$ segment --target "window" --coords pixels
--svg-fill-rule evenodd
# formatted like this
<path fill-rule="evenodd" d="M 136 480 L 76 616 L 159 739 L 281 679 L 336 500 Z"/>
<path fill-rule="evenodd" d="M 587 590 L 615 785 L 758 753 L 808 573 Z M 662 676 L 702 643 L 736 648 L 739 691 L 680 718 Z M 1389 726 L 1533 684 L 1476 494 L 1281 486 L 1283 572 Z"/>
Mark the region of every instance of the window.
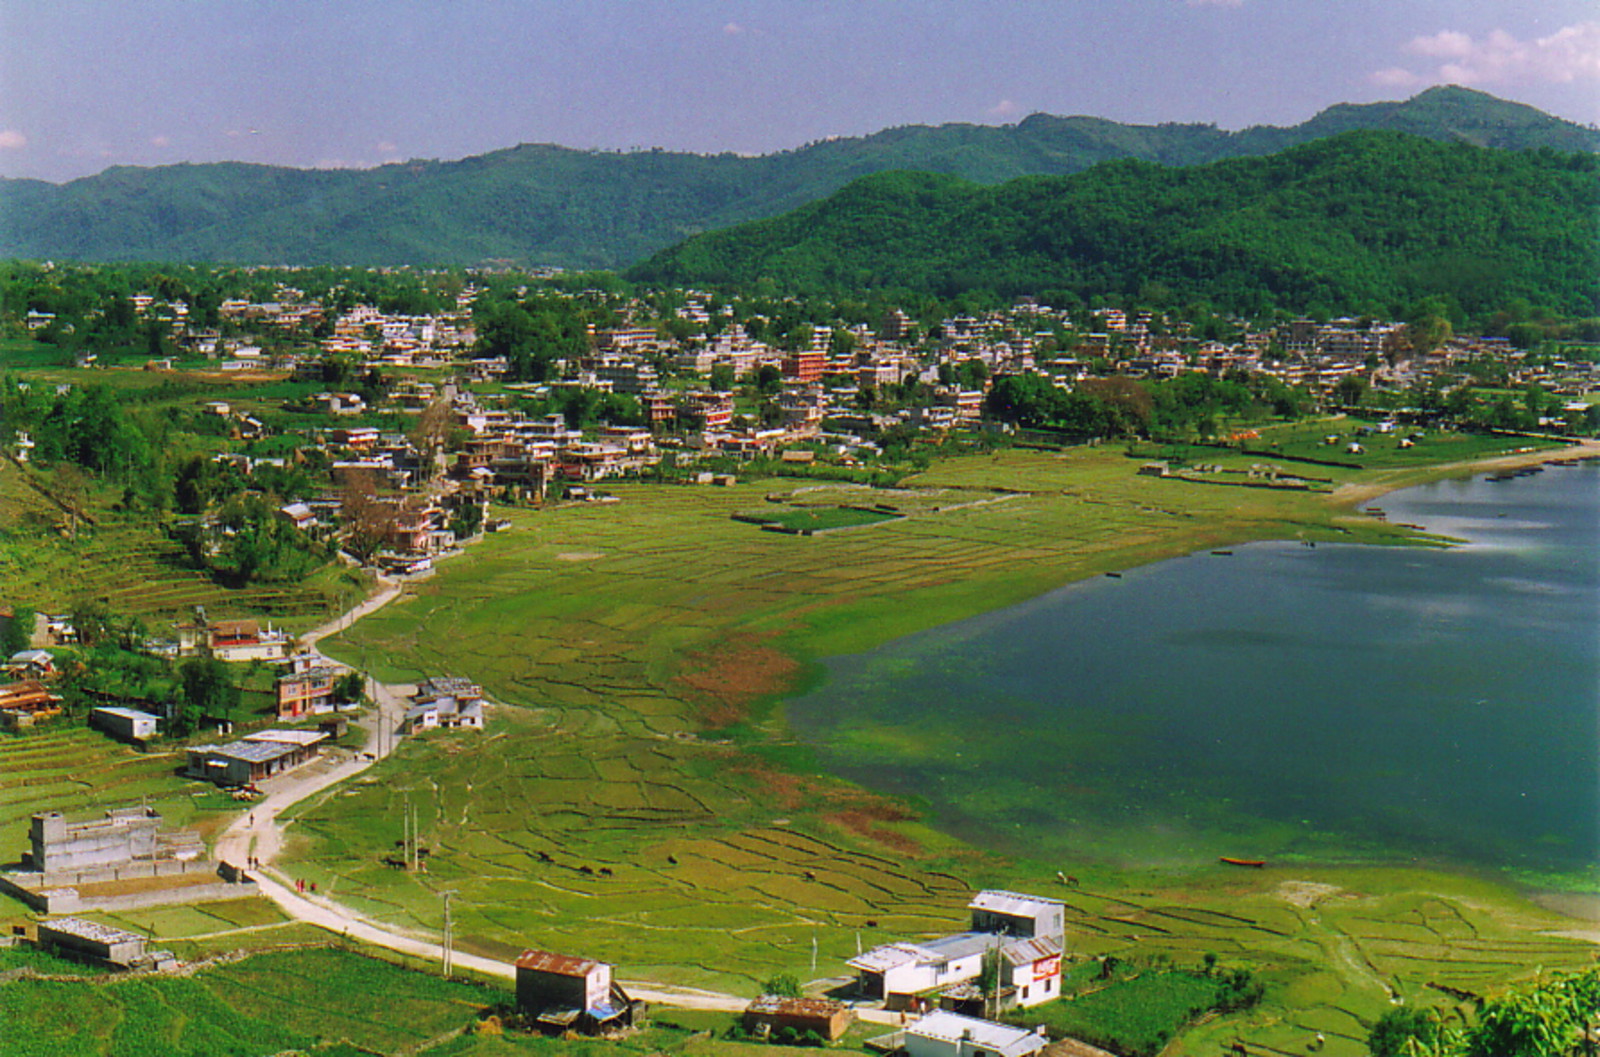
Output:
<path fill-rule="evenodd" d="M 1023 1000 L 1027 1000 L 1029 996 L 1029 987 L 1025 985 L 1021 990 L 1021 997 Z"/>

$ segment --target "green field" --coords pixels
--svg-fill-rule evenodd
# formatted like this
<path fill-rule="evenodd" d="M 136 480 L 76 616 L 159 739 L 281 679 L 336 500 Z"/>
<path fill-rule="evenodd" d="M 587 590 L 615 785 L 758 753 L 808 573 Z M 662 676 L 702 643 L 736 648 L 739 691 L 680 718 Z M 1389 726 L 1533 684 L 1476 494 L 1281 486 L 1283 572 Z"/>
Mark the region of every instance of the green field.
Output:
<path fill-rule="evenodd" d="M 582 1055 L 589 1057 L 628 1057 L 669 1054 L 685 1057 L 796 1057 L 816 1050 L 728 1040 L 736 1014 L 657 1011 L 648 1027 L 618 1040 L 552 1039 L 502 1027 L 500 1019 L 514 997 L 507 986 L 441 978 L 323 944 L 289 946 L 211 965 L 185 977 L 14 980 L 0 986 L 0 1057 L 162 1057 L 188 1053 L 201 1057 L 264 1057 L 269 1054 L 306 1053 L 329 1057 L 354 1057 L 365 1054 L 471 1057 Z M 857 1025 L 842 1044 L 849 1047 L 876 1031 Z M 39 972 L 82 969 L 35 960 Z M 0 970 L 10 967 L 0 948 Z"/>
<path fill-rule="evenodd" d="M 970 889 L 987 884 L 1055 890 L 1054 865 L 1002 860 L 951 840 L 908 805 L 815 774 L 805 749 L 790 743 L 771 702 L 808 679 L 808 663 L 1034 595 L 1068 580 L 1192 550 L 1262 537 L 1404 542 L 1407 532 L 1339 508 L 1325 495 L 1214 487 L 1135 474 L 1140 459 L 1107 448 L 950 458 L 881 499 L 906 517 L 865 530 L 805 538 L 751 530 L 731 515 L 782 506 L 876 505 L 852 487 L 702 489 L 620 484 L 614 506 L 575 504 L 512 514 L 513 524 L 328 647 L 390 680 L 467 673 L 512 707 L 495 710 L 488 734 L 418 739 L 361 783 L 304 808 L 297 848 L 307 876 L 369 914 L 407 926 L 440 927 L 439 889 L 452 888 L 462 946 L 497 954 L 535 943 L 616 959 L 626 975 L 747 992 L 775 970 L 809 976 L 813 936 L 820 952 L 816 976 L 836 975 L 860 945 L 958 928 Z M 1588 958 L 1582 944 L 1532 934 L 1559 921 L 1489 884 L 1382 869 L 1270 871 L 1245 877 L 1218 866 L 1175 872 L 1097 866 L 1086 848 L 1068 938 L 1075 955 L 1168 956 L 1194 966 L 1206 951 L 1261 969 L 1270 989 L 1261 1010 L 1191 1031 L 1194 1041 L 1237 1031 L 1290 1040 L 1310 1024 L 1330 1037 L 1330 1053 L 1357 1053 L 1364 1023 L 1387 1007 L 1390 992 L 1420 996 L 1427 981 L 1481 985 Z M 409 876 L 380 864 L 400 832 L 399 807 L 408 797 L 419 805 L 431 855 L 426 875 Z M 1444 912 L 1470 920 L 1478 951 L 1440 940 Z M 1298 906 L 1301 881 L 1329 885 L 1339 896 Z M 1370 472 L 1325 468 L 1333 486 L 1381 479 Z M 1205 460 L 1242 470 L 1262 458 L 1207 452 Z"/>
<path fill-rule="evenodd" d="M 249 1057 L 295 1049 L 329 1053 L 421 1052 L 472 1024 L 484 1010 L 510 998 L 506 991 L 404 970 L 384 962 L 327 947 L 261 953 L 235 963 L 216 965 L 186 977 L 124 978 L 102 983 L 23 979 L 0 985 L 0 1057 L 86 1057 L 98 1054 L 135 1057 L 181 1054 Z M 354 995 L 382 996 L 381 1002 L 351 1001 Z"/>

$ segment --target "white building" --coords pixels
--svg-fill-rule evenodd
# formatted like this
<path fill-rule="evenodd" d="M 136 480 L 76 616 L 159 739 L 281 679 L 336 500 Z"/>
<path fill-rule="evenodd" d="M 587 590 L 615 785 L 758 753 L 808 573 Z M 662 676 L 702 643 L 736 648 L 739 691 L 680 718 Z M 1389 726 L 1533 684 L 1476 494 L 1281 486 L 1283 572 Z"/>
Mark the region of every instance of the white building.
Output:
<path fill-rule="evenodd" d="M 1042 1030 L 1030 1031 L 941 1010 L 927 1015 L 905 1028 L 905 1048 L 909 1057 L 1027 1057 L 1043 1049 L 1050 1042 Z"/>
<path fill-rule="evenodd" d="M 905 1008 L 913 996 L 976 979 L 981 972 L 984 953 L 995 946 L 995 937 L 989 934 L 962 933 L 920 943 L 900 942 L 876 947 L 850 960 L 847 964 L 857 970 L 860 989 L 864 996 L 884 1000 L 890 1008 Z"/>
<path fill-rule="evenodd" d="M 1046 936 L 1059 939 L 1064 937 L 1064 904 L 1060 901 L 1000 890 L 981 891 L 969 904 L 972 931 L 988 932 L 1020 937 Z"/>

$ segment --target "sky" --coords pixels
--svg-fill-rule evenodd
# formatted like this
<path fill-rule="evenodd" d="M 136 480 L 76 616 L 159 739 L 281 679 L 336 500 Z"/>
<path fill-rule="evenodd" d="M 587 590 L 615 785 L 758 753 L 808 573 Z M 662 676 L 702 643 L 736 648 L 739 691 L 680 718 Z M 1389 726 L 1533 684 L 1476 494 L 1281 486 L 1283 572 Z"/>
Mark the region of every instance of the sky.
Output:
<path fill-rule="evenodd" d="M 117 166 L 234 160 L 317 168 L 364 167 L 416 158 L 454 159 L 531 141 L 587 148 L 763 153 L 904 124 L 1012 123 L 1034 112 L 1096 115 L 1127 122 L 1211 122 L 1226 128 L 1302 122 L 1330 104 L 1406 98 L 1433 84 L 1461 83 L 1586 124 L 1600 123 L 1600 4 L 1589 0 L 658 0 L 0 0 L 0 175 L 63 182 Z"/>

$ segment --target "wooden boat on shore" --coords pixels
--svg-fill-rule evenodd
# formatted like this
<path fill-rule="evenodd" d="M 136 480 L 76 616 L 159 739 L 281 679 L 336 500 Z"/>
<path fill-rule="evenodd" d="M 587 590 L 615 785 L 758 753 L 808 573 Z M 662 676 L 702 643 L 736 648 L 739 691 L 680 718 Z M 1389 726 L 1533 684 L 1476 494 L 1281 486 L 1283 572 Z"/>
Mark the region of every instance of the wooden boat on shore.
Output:
<path fill-rule="evenodd" d="M 1263 868 L 1266 864 L 1265 860 L 1255 859 L 1250 859 L 1221 856 L 1218 860 L 1224 864 L 1243 867 L 1258 868 Z"/>

